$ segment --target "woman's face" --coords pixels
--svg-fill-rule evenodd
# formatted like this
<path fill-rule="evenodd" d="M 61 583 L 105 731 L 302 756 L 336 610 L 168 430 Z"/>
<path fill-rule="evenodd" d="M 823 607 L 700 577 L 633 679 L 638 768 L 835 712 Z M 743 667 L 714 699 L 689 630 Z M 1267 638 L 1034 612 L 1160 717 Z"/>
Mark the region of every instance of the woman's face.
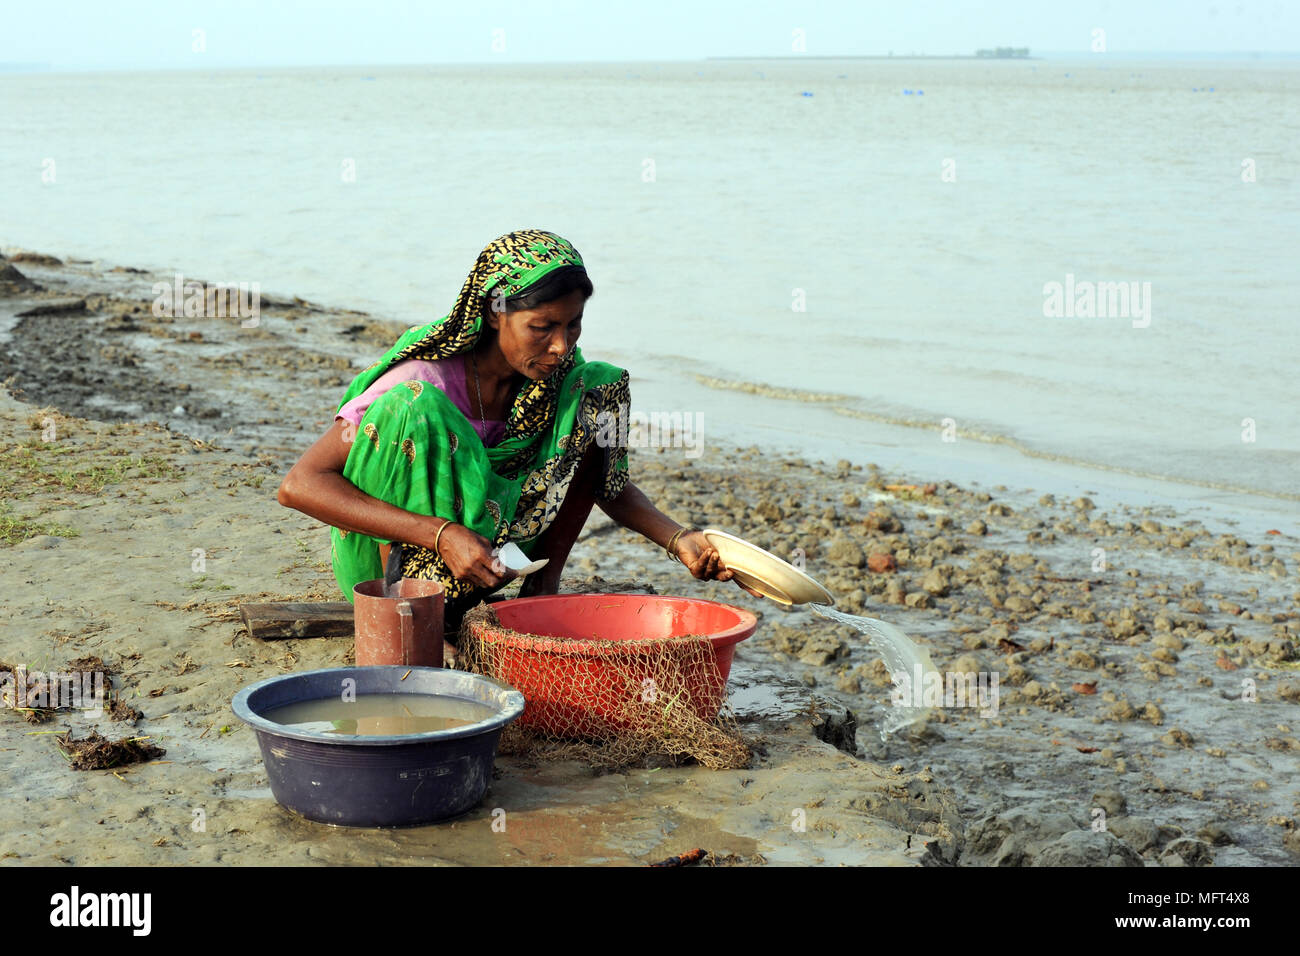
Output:
<path fill-rule="evenodd" d="M 487 319 L 489 326 L 497 330 L 497 344 L 510 366 L 533 381 L 548 378 L 577 343 L 581 330 L 581 321 L 586 299 L 580 290 L 575 290 L 565 296 L 535 308 L 501 313 L 488 312 Z"/>

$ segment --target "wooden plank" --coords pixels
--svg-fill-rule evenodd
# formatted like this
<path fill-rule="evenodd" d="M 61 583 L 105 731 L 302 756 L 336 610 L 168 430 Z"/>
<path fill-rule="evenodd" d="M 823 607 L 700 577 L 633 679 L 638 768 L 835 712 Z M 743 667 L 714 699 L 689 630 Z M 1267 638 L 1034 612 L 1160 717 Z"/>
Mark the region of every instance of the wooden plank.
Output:
<path fill-rule="evenodd" d="M 290 602 L 279 603 L 246 604 L 240 606 L 240 611 L 250 636 L 263 640 L 301 638 L 354 636 L 354 608 L 350 602 L 332 602 L 320 603 Z"/>
<path fill-rule="evenodd" d="M 354 605 L 348 602 L 284 602 L 245 604 L 240 606 L 241 615 L 250 636 L 263 640 L 296 639 L 302 638 L 354 636 Z M 506 595 L 493 594 L 484 599 L 490 603 L 508 599 Z"/>

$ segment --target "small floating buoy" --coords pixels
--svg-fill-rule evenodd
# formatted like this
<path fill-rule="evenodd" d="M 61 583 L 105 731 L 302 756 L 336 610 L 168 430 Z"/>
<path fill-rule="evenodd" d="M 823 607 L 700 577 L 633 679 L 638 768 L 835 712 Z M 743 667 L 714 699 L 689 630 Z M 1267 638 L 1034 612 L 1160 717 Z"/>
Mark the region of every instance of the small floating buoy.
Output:
<path fill-rule="evenodd" d="M 908 89 L 905 89 L 902 91 L 903 95 L 912 95 L 912 90 Z"/>
<path fill-rule="evenodd" d="M 815 94 L 809 91 L 803 91 L 800 96 L 807 97 L 811 97 Z"/>

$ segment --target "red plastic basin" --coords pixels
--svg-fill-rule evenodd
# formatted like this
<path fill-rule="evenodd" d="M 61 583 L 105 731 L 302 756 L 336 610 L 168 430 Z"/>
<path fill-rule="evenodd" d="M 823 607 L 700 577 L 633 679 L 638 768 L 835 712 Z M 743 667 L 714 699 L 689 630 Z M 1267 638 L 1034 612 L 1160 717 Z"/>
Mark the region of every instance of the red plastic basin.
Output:
<path fill-rule="evenodd" d="M 684 688 L 680 701 L 706 721 L 718 716 L 736 645 L 756 631 L 757 617 L 749 611 L 717 602 L 681 597 L 637 594 L 565 594 L 500 601 L 491 605 L 506 632 L 476 621 L 469 624 L 474 636 L 491 647 L 492 674 L 522 692 L 528 705 L 518 723 L 562 737 L 602 737 L 629 728 L 629 703 L 646 699 L 646 676 L 672 664 L 671 658 L 659 658 L 663 642 L 689 635 L 706 636 L 713 651 L 712 660 L 690 660 L 665 678 L 668 685 Z M 564 638 L 553 642 L 522 635 Z"/>

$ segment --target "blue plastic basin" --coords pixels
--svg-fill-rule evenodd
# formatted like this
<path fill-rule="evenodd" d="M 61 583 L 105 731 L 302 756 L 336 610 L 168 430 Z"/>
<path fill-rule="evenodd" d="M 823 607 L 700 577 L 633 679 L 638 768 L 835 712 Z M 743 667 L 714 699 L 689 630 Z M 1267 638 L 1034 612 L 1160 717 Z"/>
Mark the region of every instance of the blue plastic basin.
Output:
<path fill-rule="evenodd" d="M 345 827 L 389 827 L 419 825 L 459 815 L 476 805 L 486 793 L 502 729 L 522 714 L 526 703 L 522 694 L 507 685 L 487 677 L 433 667 L 371 666 L 317 670 L 274 677 L 242 689 L 232 701 L 233 713 L 256 731 L 273 796 L 282 806 L 311 820 Z M 346 679 L 355 680 L 355 695 L 404 693 L 456 697 L 491 707 L 496 713 L 478 722 L 442 731 L 389 736 L 326 734 L 299 731 L 266 719 L 261 715 L 283 705 L 340 696 Z"/>

